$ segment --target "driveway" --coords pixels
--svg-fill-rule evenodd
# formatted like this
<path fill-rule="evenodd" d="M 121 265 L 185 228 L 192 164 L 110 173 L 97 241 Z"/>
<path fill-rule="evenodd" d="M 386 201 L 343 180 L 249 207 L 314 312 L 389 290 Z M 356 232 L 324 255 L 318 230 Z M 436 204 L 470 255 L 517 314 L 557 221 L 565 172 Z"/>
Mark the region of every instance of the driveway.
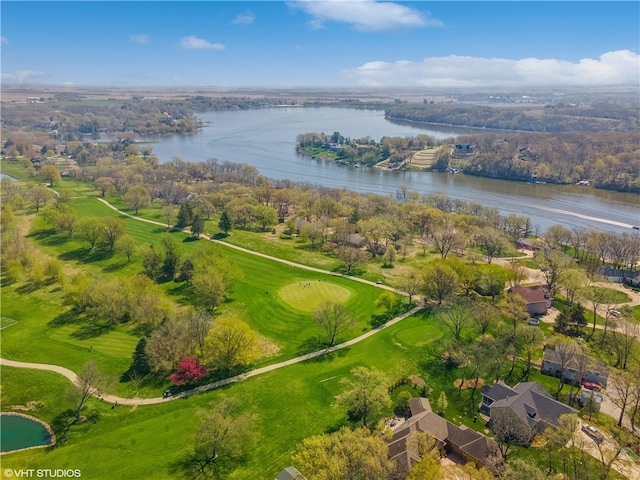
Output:
<path fill-rule="evenodd" d="M 623 449 L 617 459 L 613 464 L 612 468 L 630 480 L 640 480 L 640 465 L 635 462 Z M 588 453 L 599 461 L 601 461 L 600 452 L 595 440 L 579 428 L 576 433 L 577 437 L 576 445 L 584 451 Z M 615 440 L 609 434 L 599 431 L 603 438 L 601 448 L 605 451 L 614 452 L 617 447 Z"/>

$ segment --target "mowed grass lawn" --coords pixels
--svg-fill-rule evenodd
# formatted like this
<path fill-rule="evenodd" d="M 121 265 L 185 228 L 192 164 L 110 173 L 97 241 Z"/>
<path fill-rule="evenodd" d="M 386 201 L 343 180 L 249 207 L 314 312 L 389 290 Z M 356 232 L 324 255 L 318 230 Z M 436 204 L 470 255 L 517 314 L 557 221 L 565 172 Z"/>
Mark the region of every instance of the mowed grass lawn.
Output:
<path fill-rule="evenodd" d="M 67 443 L 53 450 L 32 450 L 3 456 L 3 468 L 80 468 L 84 479 L 146 479 L 181 478 L 170 472 L 171 466 L 186 453 L 198 422 L 198 411 L 225 395 L 239 399 L 243 408 L 257 413 L 255 427 L 257 442 L 247 455 L 246 464 L 232 474 L 233 479 L 273 479 L 282 468 L 291 465 L 290 456 L 306 437 L 331 431 L 348 422 L 346 412 L 335 405 L 334 396 L 342 391 L 340 380 L 349 376 L 350 369 L 361 365 L 378 368 L 386 374 L 390 384 L 404 376 L 419 372 L 423 346 L 441 335 L 431 319 L 411 317 L 346 350 L 311 361 L 293 365 L 211 392 L 153 406 L 111 408 L 95 399 L 90 401 L 87 410 L 97 409 L 101 415 L 97 423 L 83 425 L 72 430 Z M 13 404 L 23 405 L 32 400 L 45 399 L 46 411 L 30 413 L 49 421 L 68 406 L 64 398 L 64 386 L 48 372 L 30 372 L 12 368 L 3 368 L 3 409 L 10 409 Z M 23 380 L 34 386 L 27 392 L 19 389 Z"/>
<path fill-rule="evenodd" d="M 343 278 L 308 271 L 234 250 L 205 240 L 192 241 L 188 235 L 179 232 L 169 233 L 166 228 L 134 220 L 120 215 L 94 198 L 79 198 L 71 201 L 72 208 L 82 217 L 103 218 L 109 216 L 120 216 L 126 224 L 127 232 L 141 245 L 147 243 L 159 244 L 163 235 L 172 235 L 181 240 L 184 253 L 189 254 L 200 248 L 208 248 L 215 254 L 229 257 L 243 271 L 243 279 L 233 287 L 230 299 L 218 308 L 217 313 L 241 318 L 248 323 L 261 335 L 279 347 L 279 354 L 257 361 L 257 366 L 294 357 L 318 348 L 321 331 L 312 320 L 311 311 L 280 297 L 279 292 L 283 289 L 304 289 L 298 285 L 305 283 L 321 286 L 325 294 L 314 296 L 314 302 L 320 299 L 342 301 L 357 321 L 357 325 L 344 335 L 344 339 L 353 337 L 369 329 L 372 316 L 376 315 L 375 302 L 382 290 Z M 87 360 L 95 360 L 106 372 L 119 376 L 127 369 L 138 338 L 132 326 L 120 325 L 99 328 L 70 314 L 70 308 L 63 302 L 64 290 L 54 284 L 24 293 L 27 285 L 4 286 L 2 290 L 3 315 L 18 322 L 2 332 L 3 355 L 10 359 L 58 364 L 78 371 Z M 49 230 L 41 218 L 35 217 L 31 237 L 41 251 L 66 262 L 72 270 L 126 277 L 143 272 L 140 260 L 136 255 L 129 264 L 123 254 L 110 255 L 98 248 L 90 252 L 88 243 L 74 238 L 70 239 Z M 160 286 L 161 290 L 178 304 L 188 304 L 192 300 L 182 283 L 168 282 Z"/>

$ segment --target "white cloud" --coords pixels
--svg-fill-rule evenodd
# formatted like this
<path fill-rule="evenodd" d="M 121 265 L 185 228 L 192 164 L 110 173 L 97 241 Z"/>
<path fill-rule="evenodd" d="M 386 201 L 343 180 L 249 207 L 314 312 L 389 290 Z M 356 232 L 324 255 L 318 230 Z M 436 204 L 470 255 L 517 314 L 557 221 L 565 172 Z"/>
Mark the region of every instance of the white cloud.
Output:
<path fill-rule="evenodd" d="M 247 12 L 242 14 L 238 14 L 232 23 L 235 24 L 245 25 L 252 24 L 255 20 L 255 16 L 252 12 Z"/>
<path fill-rule="evenodd" d="M 188 37 L 183 37 L 180 43 L 180 47 L 184 49 L 205 50 L 224 50 L 224 45 L 217 43 L 211 43 L 206 40 L 193 36 L 186 36 Z"/>
<path fill-rule="evenodd" d="M 142 44 L 146 44 L 150 43 L 150 38 L 148 35 L 144 34 L 133 34 L 128 36 L 131 42 L 136 43 Z"/>
<path fill-rule="evenodd" d="M 0 36 L 0 43 L 3 45 L 8 45 L 10 43 L 7 37 L 3 36 Z"/>
<path fill-rule="evenodd" d="M 438 20 L 426 18 L 422 12 L 406 6 L 389 2 L 377 2 L 373 0 L 302 0 L 288 3 L 291 7 L 302 10 L 314 18 L 308 23 L 313 29 L 324 28 L 324 23 L 328 21 L 346 23 L 354 25 L 356 29 L 363 31 L 392 30 L 398 28 L 413 28 L 444 25 Z"/>
<path fill-rule="evenodd" d="M 41 71 L 29 70 L 21 70 L 14 73 L 2 73 L 1 77 L 3 82 L 14 84 L 22 84 L 41 81 L 46 78 L 45 74 Z"/>
<path fill-rule="evenodd" d="M 442 86 L 459 87 L 527 85 L 531 86 L 544 85 L 623 85 L 640 83 L 640 57 L 637 53 L 627 50 L 606 52 L 596 59 L 586 58 L 574 63 L 566 60 L 528 58 L 516 60 L 510 59 L 455 56 L 425 58 L 422 62 L 401 61 L 391 62 L 373 61 L 343 72 L 346 77 L 354 79 L 361 85 L 372 86 Z"/>

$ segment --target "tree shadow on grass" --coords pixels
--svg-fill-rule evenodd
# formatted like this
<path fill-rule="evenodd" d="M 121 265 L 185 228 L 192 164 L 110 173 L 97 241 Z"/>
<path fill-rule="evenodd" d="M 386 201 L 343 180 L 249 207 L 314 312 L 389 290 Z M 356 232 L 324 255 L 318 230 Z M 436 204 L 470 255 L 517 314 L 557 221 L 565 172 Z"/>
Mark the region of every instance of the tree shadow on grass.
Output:
<path fill-rule="evenodd" d="M 324 432 L 326 434 L 331 434 L 336 432 L 340 430 L 341 428 L 346 427 L 350 428 L 353 426 L 352 425 L 346 417 L 344 417 L 332 424 L 327 427 Z"/>
<path fill-rule="evenodd" d="M 59 327 L 64 325 L 82 323 L 87 320 L 82 316 L 82 314 L 72 309 L 57 316 L 50 321 L 46 324 L 51 327 Z"/>
<path fill-rule="evenodd" d="M 370 324 L 373 329 L 379 328 L 392 318 L 389 314 L 385 313 L 381 314 L 373 314 L 370 321 Z"/>
<path fill-rule="evenodd" d="M 23 286 L 16 288 L 16 292 L 23 295 L 33 293 L 45 285 L 41 283 L 28 282 L 23 285 Z"/>
<path fill-rule="evenodd" d="M 26 236 L 35 240 L 39 243 L 45 246 L 54 246 L 52 247 L 63 245 L 70 238 L 68 235 L 64 234 L 57 233 L 55 229 L 46 229 L 42 230 L 38 230 Z"/>
<path fill-rule="evenodd" d="M 98 337 L 108 333 L 112 331 L 116 326 L 112 324 L 86 323 L 77 330 L 70 335 L 73 338 L 79 340 L 85 340 Z"/>
<path fill-rule="evenodd" d="M 50 425 L 56 437 L 57 442 L 53 447 L 66 443 L 67 439 L 67 434 L 74 423 L 75 419 L 75 412 L 71 409 L 67 409 L 54 417 Z"/>
<path fill-rule="evenodd" d="M 358 277 L 362 275 L 367 272 L 362 268 L 356 267 L 352 267 L 349 272 L 344 265 L 340 265 L 330 270 L 334 273 L 338 273 L 344 276 L 349 277 Z"/>
<path fill-rule="evenodd" d="M 299 356 L 303 355 L 324 349 L 329 347 L 328 343 L 319 336 L 311 337 L 298 346 L 297 355 Z"/>
<path fill-rule="evenodd" d="M 335 359 L 340 358 L 346 356 L 349 352 L 351 348 L 347 347 L 342 349 L 322 354 L 304 361 L 303 363 L 327 363 L 332 361 Z"/>
<path fill-rule="evenodd" d="M 83 247 L 62 254 L 58 257 L 62 260 L 67 261 L 77 261 L 83 263 L 91 263 L 108 259 L 113 256 L 114 252 L 105 248 L 95 247 L 92 249 L 88 247 Z"/>
<path fill-rule="evenodd" d="M 112 273 L 121 269 L 130 263 L 126 260 L 122 260 L 110 264 L 104 267 L 103 270 L 106 273 Z"/>

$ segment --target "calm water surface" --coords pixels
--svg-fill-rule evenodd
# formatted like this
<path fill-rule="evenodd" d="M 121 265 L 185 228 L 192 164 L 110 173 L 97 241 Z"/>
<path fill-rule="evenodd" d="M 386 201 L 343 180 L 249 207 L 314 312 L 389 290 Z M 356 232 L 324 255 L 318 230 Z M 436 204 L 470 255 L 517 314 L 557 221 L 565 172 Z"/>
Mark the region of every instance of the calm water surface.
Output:
<path fill-rule="evenodd" d="M 296 135 L 313 131 L 330 134 L 337 130 L 346 137 L 357 138 L 368 136 L 377 141 L 383 136 L 414 136 L 425 133 L 440 139 L 477 132 L 478 130 L 451 127 L 407 125 L 387 121 L 382 111 L 360 110 L 337 108 L 290 108 L 200 113 L 205 126 L 196 134 L 189 136 L 174 136 L 154 140 L 153 151 L 163 163 L 176 156 L 184 160 L 197 162 L 215 158 L 219 160 L 245 163 L 255 166 L 260 173 L 270 178 L 309 182 L 326 186 L 347 188 L 361 192 L 371 192 L 394 195 L 403 185 L 418 193 L 441 192 L 453 198 L 471 200 L 500 209 L 504 214 L 511 213 L 529 216 L 534 224 L 542 230 L 553 224 L 561 224 L 568 227 L 579 226 L 607 231 L 632 232 L 631 227 L 640 223 L 640 195 L 605 191 L 575 186 L 534 185 L 456 174 L 425 172 L 384 172 L 370 168 L 355 168 L 297 155 L 295 151 Z"/>
<path fill-rule="evenodd" d="M 13 415 L 0 415 L 0 451 L 5 452 L 36 446 L 47 445 L 51 442 L 51 437 L 46 429 L 42 424 L 31 419 Z"/>

